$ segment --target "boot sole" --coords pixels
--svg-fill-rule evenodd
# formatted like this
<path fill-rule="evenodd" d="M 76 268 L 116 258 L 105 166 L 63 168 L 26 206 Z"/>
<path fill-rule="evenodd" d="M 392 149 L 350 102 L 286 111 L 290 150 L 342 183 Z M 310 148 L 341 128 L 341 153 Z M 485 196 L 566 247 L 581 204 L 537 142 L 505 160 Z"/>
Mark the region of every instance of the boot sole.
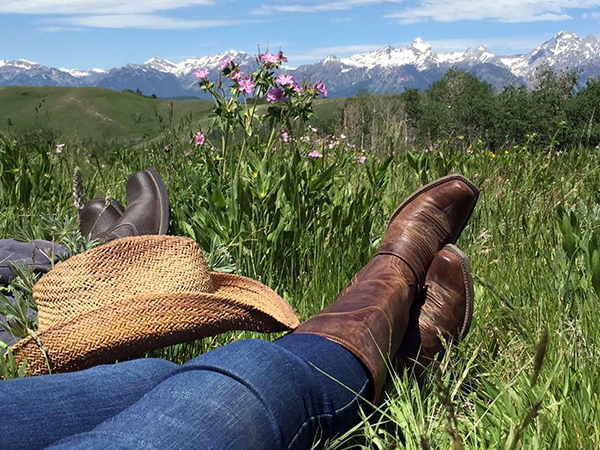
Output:
<path fill-rule="evenodd" d="M 473 317 L 474 303 L 474 288 L 469 259 L 465 253 L 461 251 L 458 247 L 452 244 L 448 244 L 443 248 L 453 253 L 458 259 L 461 266 L 461 270 L 466 289 L 466 304 L 465 315 L 462 327 L 459 333 L 459 341 L 463 339 L 469 331 Z"/>
<path fill-rule="evenodd" d="M 457 180 L 462 182 L 468 186 L 473 192 L 475 196 L 475 200 L 465 220 L 456 237 L 451 243 L 455 243 L 467 224 L 477 203 L 479 196 L 479 190 L 477 186 L 460 174 L 452 174 L 434 181 L 422 187 L 414 192 L 411 196 L 401 203 L 399 207 L 394 212 L 388 222 L 388 228 L 396 217 L 400 214 L 403 209 L 423 193 L 449 181 Z"/>
<path fill-rule="evenodd" d="M 161 204 L 161 214 L 159 232 L 158 234 L 164 235 L 167 233 L 169 222 L 169 205 L 167 189 L 161 176 L 156 169 L 150 168 L 145 171 L 149 173 L 159 193 L 160 200 Z"/>

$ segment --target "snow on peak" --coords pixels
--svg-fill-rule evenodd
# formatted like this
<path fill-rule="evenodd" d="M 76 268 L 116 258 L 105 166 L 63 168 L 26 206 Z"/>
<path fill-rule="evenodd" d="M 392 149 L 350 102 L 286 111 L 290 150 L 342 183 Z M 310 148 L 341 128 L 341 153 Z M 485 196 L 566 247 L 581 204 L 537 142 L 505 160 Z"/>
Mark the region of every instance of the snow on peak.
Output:
<path fill-rule="evenodd" d="M 446 63 L 448 64 L 452 64 L 460 62 L 464 60 L 465 58 L 465 53 L 461 52 L 448 52 L 450 53 L 438 54 L 437 57 L 437 61 L 442 64 Z"/>
<path fill-rule="evenodd" d="M 399 49 L 389 46 L 383 48 L 375 51 L 356 54 L 347 58 L 342 61 L 349 65 L 368 68 L 381 67 L 395 67 L 409 65 L 415 65 L 419 70 L 423 70 L 437 62 L 437 56 L 431 49 L 430 45 L 424 42 L 421 38 L 416 38 L 406 49 Z"/>
<path fill-rule="evenodd" d="M 414 40 L 409 47 L 409 48 L 421 53 L 426 53 L 431 52 L 431 46 L 425 42 L 424 42 L 422 38 L 418 37 L 414 39 Z"/>
<path fill-rule="evenodd" d="M 39 66 L 41 64 L 24 59 L 17 59 L 19 60 L 8 61 L 4 61 L 5 65 L 11 66 L 16 68 L 25 69 L 30 69 L 35 66 Z"/>
<path fill-rule="evenodd" d="M 195 57 L 189 58 L 175 65 L 177 68 L 176 75 L 180 76 L 189 74 L 196 70 L 203 68 L 210 70 L 217 69 L 222 61 L 227 58 L 230 57 L 237 63 L 242 65 L 251 63 L 255 60 L 252 56 L 244 52 L 234 50 L 230 50 L 218 54 L 201 57 Z"/>
<path fill-rule="evenodd" d="M 483 45 L 479 45 L 476 49 L 468 49 L 464 54 L 464 60 L 477 63 L 485 63 L 490 62 L 497 59 L 493 53 L 489 52 L 487 48 Z"/>
<path fill-rule="evenodd" d="M 76 69 L 58 68 L 59 71 L 66 73 L 76 78 L 80 78 L 85 77 L 90 75 L 90 71 L 84 71 Z"/>
<path fill-rule="evenodd" d="M 341 61 L 337 56 L 333 55 L 329 55 L 320 62 L 323 64 L 332 63 Z"/>
<path fill-rule="evenodd" d="M 149 60 L 143 63 L 144 66 L 152 68 L 161 72 L 172 73 L 176 73 L 178 69 L 177 65 L 165 59 L 158 57 L 154 57 Z"/>
<path fill-rule="evenodd" d="M 531 79 L 535 77 L 535 73 L 540 66 L 548 66 L 553 68 L 558 71 L 580 66 L 589 62 L 600 62 L 600 45 L 596 39 L 592 36 L 581 39 L 575 34 L 562 31 L 555 36 L 542 44 L 529 53 L 514 57 L 503 58 L 502 61 L 509 66 L 512 72 L 516 75 Z"/>
<path fill-rule="evenodd" d="M 59 71 L 64 72 L 76 78 L 82 78 L 87 77 L 93 74 L 103 74 L 108 72 L 104 70 L 99 68 L 94 68 L 90 70 L 66 69 L 68 68 L 58 68 Z"/>
<path fill-rule="evenodd" d="M 555 38 L 556 39 L 579 39 L 578 36 L 573 33 L 566 32 L 561 30 L 561 31 L 558 32 Z"/>

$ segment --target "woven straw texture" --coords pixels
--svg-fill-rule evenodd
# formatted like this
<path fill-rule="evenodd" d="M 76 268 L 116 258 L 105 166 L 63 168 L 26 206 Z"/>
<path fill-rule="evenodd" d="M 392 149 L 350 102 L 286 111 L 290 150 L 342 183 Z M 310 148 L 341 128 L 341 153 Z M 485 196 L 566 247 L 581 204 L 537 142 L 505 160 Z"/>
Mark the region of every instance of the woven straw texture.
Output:
<path fill-rule="evenodd" d="M 73 371 L 138 355 L 150 350 L 234 330 L 246 330 L 264 332 L 284 331 L 298 327 L 298 320 L 290 306 L 270 288 L 248 278 L 237 275 L 210 273 L 201 251 L 195 242 L 188 238 L 168 236 L 143 236 L 117 240 L 75 256 L 60 264 L 44 276 L 34 287 L 34 295 L 39 311 L 39 327 L 37 335 L 48 356 L 47 362 L 39 345 L 31 336 L 12 346 L 17 361 L 27 358 L 29 375 L 48 374 L 48 361 L 53 372 Z"/>

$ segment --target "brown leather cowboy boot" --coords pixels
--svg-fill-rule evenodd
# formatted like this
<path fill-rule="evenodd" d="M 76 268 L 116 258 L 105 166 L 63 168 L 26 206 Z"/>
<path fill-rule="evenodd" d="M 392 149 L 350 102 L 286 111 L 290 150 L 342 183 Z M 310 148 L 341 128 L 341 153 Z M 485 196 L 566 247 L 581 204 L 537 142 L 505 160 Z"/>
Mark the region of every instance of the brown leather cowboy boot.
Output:
<path fill-rule="evenodd" d="M 427 273 L 425 281 L 424 299 L 415 301 L 411 309 L 408 327 L 396 356 L 395 366 L 398 371 L 404 368 L 410 368 L 419 377 L 437 354 L 444 349 L 444 341 L 451 344 L 456 344 L 465 337 L 470 328 L 473 312 L 474 291 L 470 265 L 468 257 L 456 246 L 448 244 L 435 257 Z"/>
<path fill-rule="evenodd" d="M 455 242 L 468 220 L 475 206 L 479 192 L 472 183 L 460 175 L 451 175 L 433 182 L 418 190 L 400 205 L 391 217 L 386 234 L 381 245 L 367 265 L 356 275 L 334 303 L 301 325 L 295 332 L 320 335 L 340 344 L 349 351 L 363 363 L 372 377 L 376 402 L 384 386 L 388 366 L 387 361 L 396 355 L 407 326 L 410 309 L 417 292 L 423 284 L 428 269 L 435 256 L 446 244 Z"/>
<path fill-rule="evenodd" d="M 98 241 L 105 242 L 125 237 L 155 234 L 166 234 L 169 220 L 169 207 L 167 191 L 163 180 L 154 167 L 132 174 L 127 181 L 127 207 L 117 222 L 107 230 L 97 236 Z"/>
<path fill-rule="evenodd" d="M 91 200 L 84 205 L 79 215 L 81 235 L 96 240 L 97 236 L 105 232 L 117 222 L 121 217 L 125 209 L 116 199 L 100 197 Z"/>

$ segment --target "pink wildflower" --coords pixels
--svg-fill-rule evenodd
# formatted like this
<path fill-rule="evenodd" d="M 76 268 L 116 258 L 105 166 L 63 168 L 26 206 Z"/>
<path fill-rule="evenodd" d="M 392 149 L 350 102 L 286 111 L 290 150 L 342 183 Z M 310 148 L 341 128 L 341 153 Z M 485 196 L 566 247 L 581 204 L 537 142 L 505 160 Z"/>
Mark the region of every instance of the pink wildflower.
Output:
<path fill-rule="evenodd" d="M 358 160 L 359 164 L 365 164 L 366 160 L 366 156 L 364 155 L 362 155 Z"/>
<path fill-rule="evenodd" d="M 294 84 L 294 80 L 293 76 L 286 74 L 279 74 L 279 75 L 275 80 L 275 82 L 279 84 L 281 86 L 292 85 Z"/>
<path fill-rule="evenodd" d="M 324 156 L 316 150 L 314 150 L 310 153 L 309 153 L 308 157 L 312 159 L 321 158 Z"/>
<path fill-rule="evenodd" d="M 252 94 L 255 84 L 248 75 L 247 77 L 243 79 L 238 82 L 238 88 L 240 92 L 244 92 L 249 95 Z"/>
<path fill-rule="evenodd" d="M 280 50 L 277 55 L 279 62 L 288 62 L 288 58 L 284 56 L 283 52 Z"/>
<path fill-rule="evenodd" d="M 277 55 L 275 55 L 268 51 L 267 50 L 264 54 L 260 55 L 261 60 L 265 63 L 270 64 L 276 64 L 280 61 Z"/>
<path fill-rule="evenodd" d="M 310 127 L 310 129 L 313 133 L 317 133 L 318 131 L 319 130 L 315 127 Z"/>
<path fill-rule="evenodd" d="M 298 94 L 302 94 L 303 90 L 301 86 L 295 81 L 294 80 L 293 86 L 294 92 Z"/>
<path fill-rule="evenodd" d="M 206 69 L 200 69 L 200 70 L 193 72 L 193 76 L 199 79 L 206 79 L 209 73 L 210 72 Z"/>
<path fill-rule="evenodd" d="M 224 59 L 220 62 L 219 69 L 222 71 L 229 65 L 232 60 L 232 56 L 228 56 L 228 57 Z"/>
<path fill-rule="evenodd" d="M 239 70 L 235 70 L 230 73 L 229 78 L 233 81 L 238 81 L 240 80 L 242 75 L 240 71 Z"/>
<path fill-rule="evenodd" d="M 266 98 L 268 102 L 273 103 L 279 101 L 283 102 L 287 102 L 288 100 L 284 95 L 284 91 L 281 89 L 273 87 L 270 87 L 266 95 Z"/>
<path fill-rule="evenodd" d="M 203 145 L 205 141 L 205 137 L 201 131 L 198 131 L 195 136 L 194 143 L 195 141 L 195 146 L 198 147 Z"/>
<path fill-rule="evenodd" d="M 328 93 L 322 81 L 320 80 L 319 79 L 317 83 L 315 86 L 316 91 L 323 95 L 323 97 L 327 97 Z"/>
<path fill-rule="evenodd" d="M 283 142 L 288 142 L 289 140 L 289 135 L 283 128 L 281 131 L 281 135 L 280 140 Z"/>

